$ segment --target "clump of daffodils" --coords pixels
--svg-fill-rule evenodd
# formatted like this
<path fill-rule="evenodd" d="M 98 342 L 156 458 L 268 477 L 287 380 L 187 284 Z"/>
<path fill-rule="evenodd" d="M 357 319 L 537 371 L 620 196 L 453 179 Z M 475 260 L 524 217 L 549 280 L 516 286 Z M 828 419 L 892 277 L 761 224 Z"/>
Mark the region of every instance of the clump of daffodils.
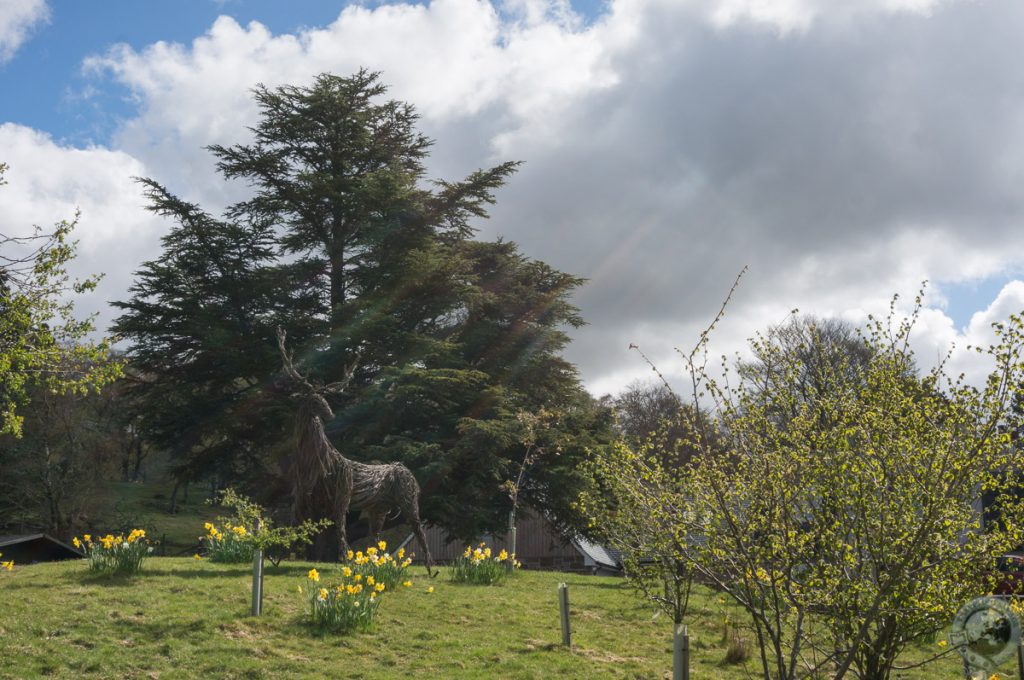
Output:
<path fill-rule="evenodd" d="M 139 572 L 144 558 L 153 551 L 143 529 L 134 529 L 126 536 L 109 534 L 95 539 L 89 534 L 85 534 L 81 541 L 77 536 L 72 539 L 72 543 L 75 547 L 84 551 L 91 571 L 112 574 L 134 574 Z"/>
<path fill-rule="evenodd" d="M 203 525 L 207 533 L 200 537 L 205 553 L 212 562 L 234 563 L 252 562 L 256 545 L 250 531 L 244 526 L 225 522 L 222 530 L 212 523 L 207 522 Z"/>
<path fill-rule="evenodd" d="M 497 583 L 504 579 L 507 574 L 521 566 L 514 556 L 503 549 L 497 555 L 493 555 L 491 548 L 481 543 L 475 548 L 467 546 L 461 557 L 457 558 L 452 565 L 451 577 L 453 581 L 481 584 L 492 584 Z"/>
<path fill-rule="evenodd" d="M 0 561 L 0 570 L 12 571 L 14 563 L 12 559 L 8 561 Z M 0 557 L 2 557 L 2 553 L 0 553 Z"/>
<path fill-rule="evenodd" d="M 339 581 L 329 584 L 323 580 L 315 568 L 308 571 L 306 587 L 298 589 L 307 596 L 311 620 L 316 627 L 334 632 L 345 632 L 353 630 L 366 630 L 370 628 L 377 610 L 386 593 L 392 592 L 386 584 L 377 580 L 374 576 L 357 573 L 349 567 L 344 567 Z"/>
<path fill-rule="evenodd" d="M 342 575 L 348 577 L 354 574 L 360 574 L 364 577 L 372 577 L 376 582 L 385 584 L 388 589 L 394 590 L 398 585 L 407 582 L 406 572 L 412 561 L 412 554 L 406 555 L 404 547 L 392 554 L 387 551 L 387 543 L 381 539 L 375 546 L 368 547 L 365 552 L 349 550 L 346 555 L 346 561 L 342 566 Z"/>

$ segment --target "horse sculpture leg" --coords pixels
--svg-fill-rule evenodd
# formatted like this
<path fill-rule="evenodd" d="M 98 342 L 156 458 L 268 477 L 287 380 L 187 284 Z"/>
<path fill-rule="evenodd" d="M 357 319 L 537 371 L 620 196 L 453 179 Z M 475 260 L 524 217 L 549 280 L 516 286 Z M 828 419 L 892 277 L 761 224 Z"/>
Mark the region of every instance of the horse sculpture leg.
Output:
<path fill-rule="evenodd" d="M 338 538 L 339 555 L 345 555 L 349 548 L 347 541 L 347 523 L 348 503 L 339 504 L 337 515 L 335 516 L 336 534 Z"/>
<path fill-rule="evenodd" d="M 386 510 L 375 509 L 373 510 L 368 510 L 367 512 L 370 528 L 370 532 L 371 536 L 375 542 L 380 540 L 380 536 L 387 516 Z"/>
<path fill-rule="evenodd" d="M 418 505 L 418 499 L 414 499 L 405 510 L 406 515 L 409 519 L 412 528 L 424 551 L 425 557 L 425 562 L 428 574 L 432 578 L 440 572 L 433 571 L 433 564 L 431 555 L 425 534 L 419 514 Z"/>

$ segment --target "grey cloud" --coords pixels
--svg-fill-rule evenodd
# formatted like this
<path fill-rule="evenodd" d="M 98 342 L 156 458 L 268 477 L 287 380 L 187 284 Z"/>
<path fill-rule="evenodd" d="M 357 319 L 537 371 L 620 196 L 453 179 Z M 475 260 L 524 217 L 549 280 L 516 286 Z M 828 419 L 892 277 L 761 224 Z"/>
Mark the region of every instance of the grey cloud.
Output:
<path fill-rule="evenodd" d="M 592 327 L 579 334 L 572 355 L 589 379 L 608 372 L 609 354 L 621 343 L 620 327 L 708 321 L 741 265 L 752 265 L 738 305 L 811 303 L 822 291 L 800 289 L 806 283 L 793 272 L 814 257 L 821 288 L 843 291 L 850 306 L 861 303 L 856 292 L 898 283 L 892 272 L 908 253 L 885 248 L 899 236 L 917 228 L 966 241 L 972 248 L 1000 250 L 1021 240 L 1024 105 L 1024 6 L 1013 2 L 948 4 L 929 17 L 906 15 L 863 18 L 855 23 L 818 21 L 806 32 L 781 35 L 766 26 L 740 25 L 717 30 L 674 8 L 648 12 L 641 41 L 615 59 L 622 83 L 576 102 L 563 119 L 533 124 L 557 126 L 557 146 L 531 147 L 529 126 L 520 137 L 528 165 L 502 195 L 493 226 L 523 244 L 528 252 L 593 280 L 577 297 Z M 956 271 L 933 271 L 922 275 L 956 277 Z"/>
<path fill-rule="evenodd" d="M 741 266 L 752 266 L 732 313 L 753 327 L 733 327 L 732 345 L 795 305 L 809 311 L 860 307 L 924 276 L 947 281 L 960 276 L 949 248 L 962 247 L 968 254 L 1005 253 L 1023 245 L 1024 182 L 1024 6 L 1015 0 L 940 3 L 929 16 L 905 13 L 820 14 L 805 30 L 782 33 L 769 25 L 741 22 L 714 28 L 688 2 L 633 6 L 641 30 L 629 40 L 615 19 L 588 29 L 611 39 L 602 48 L 619 84 L 568 95 L 555 114 L 525 118 L 513 112 L 518 91 L 510 90 L 473 114 L 423 119 L 423 129 L 437 140 L 431 167 L 437 177 L 452 178 L 507 158 L 527 161 L 523 169 L 499 194 L 492 220 L 480 225 L 482 237 L 502 236 L 520 243 L 526 253 L 591 280 L 576 297 L 590 325 L 578 333 L 569 354 L 588 383 L 597 384 L 633 361 L 642 376 L 646 367 L 623 354 L 630 340 L 685 346 L 681 331 L 701 328 L 712 316 Z M 121 142 L 144 160 L 152 175 L 192 199 L 222 204 L 241 190 L 216 188 L 202 144 L 240 139 L 176 139 L 163 145 L 141 119 L 128 126 Z"/>

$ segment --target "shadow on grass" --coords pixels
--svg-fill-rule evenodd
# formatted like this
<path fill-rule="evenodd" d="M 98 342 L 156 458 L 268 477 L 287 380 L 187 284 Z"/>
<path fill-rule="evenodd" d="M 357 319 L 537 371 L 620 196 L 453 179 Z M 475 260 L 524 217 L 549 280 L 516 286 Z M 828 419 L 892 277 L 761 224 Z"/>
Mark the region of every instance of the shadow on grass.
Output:
<path fill-rule="evenodd" d="M 247 577 L 252 576 L 252 568 L 250 564 L 227 565 L 218 564 L 212 568 L 206 565 L 200 566 L 162 567 L 144 565 L 141 571 L 136 574 L 105 573 L 89 571 L 87 567 L 82 570 L 67 575 L 67 579 L 86 585 L 126 586 L 155 577 L 165 577 L 187 579 L 217 579 Z M 283 564 L 277 567 L 270 565 L 264 566 L 264 578 L 293 577 L 305 577 L 308 572 L 308 566 L 299 564 Z"/>
<path fill-rule="evenodd" d="M 117 587 L 122 586 L 129 586 L 144 578 L 147 572 L 143 572 L 138 574 L 108 573 L 90 571 L 87 567 L 85 570 L 68 575 L 68 580 L 75 581 L 83 585 L 93 585 Z"/>

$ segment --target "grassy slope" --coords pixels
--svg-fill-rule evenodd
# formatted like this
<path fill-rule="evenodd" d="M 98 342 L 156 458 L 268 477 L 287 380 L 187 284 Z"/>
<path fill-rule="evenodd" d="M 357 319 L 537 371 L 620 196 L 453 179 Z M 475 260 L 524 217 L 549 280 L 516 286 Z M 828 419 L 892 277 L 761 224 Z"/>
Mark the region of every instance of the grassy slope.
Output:
<path fill-rule="evenodd" d="M 176 515 L 166 512 L 173 484 L 167 483 L 155 483 L 111 482 L 108 492 L 112 507 L 109 516 L 98 519 L 89 529 L 92 534 L 116 532 L 120 524 L 127 523 L 133 527 L 145 528 L 152 539 L 163 539 L 166 543 L 166 554 L 173 555 L 192 551 L 198 543 L 198 536 L 203 533 L 203 521 L 213 521 L 218 515 L 231 514 L 222 509 L 205 503 L 205 488 L 193 488 L 186 503 L 179 496 L 179 506 Z"/>
<path fill-rule="evenodd" d="M 618 579 L 523 571 L 505 586 L 485 587 L 450 584 L 443 576 L 428 582 L 421 568 L 413 568 L 415 587 L 392 595 L 383 602 L 374 631 L 343 637 L 317 634 L 303 622 L 303 598 L 296 591 L 310 565 L 286 562 L 278 570 L 268 566 L 264 617 L 247 618 L 250 574 L 245 566 L 220 565 L 184 558 L 152 558 L 145 563 L 143 574 L 131 580 L 107 580 L 90 575 L 82 562 L 21 566 L 0 575 L 0 678 L 62 677 L 109 678 L 307 678 L 334 677 L 357 678 L 662 678 L 671 669 L 670 624 L 644 604 Z M 740 666 L 723 665 L 722 627 L 726 611 L 713 595 L 700 591 L 690 621 L 694 659 L 691 678 L 738 680 L 752 677 Z M 560 646 L 556 586 L 562 579 L 570 584 L 575 649 L 571 652 Z M 951 660 L 901 676 L 917 680 L 961 677 Z M 333 568 L 320 566 L 326 576 Z M 426 593 L 428 583 L 437 591 Z"/>

